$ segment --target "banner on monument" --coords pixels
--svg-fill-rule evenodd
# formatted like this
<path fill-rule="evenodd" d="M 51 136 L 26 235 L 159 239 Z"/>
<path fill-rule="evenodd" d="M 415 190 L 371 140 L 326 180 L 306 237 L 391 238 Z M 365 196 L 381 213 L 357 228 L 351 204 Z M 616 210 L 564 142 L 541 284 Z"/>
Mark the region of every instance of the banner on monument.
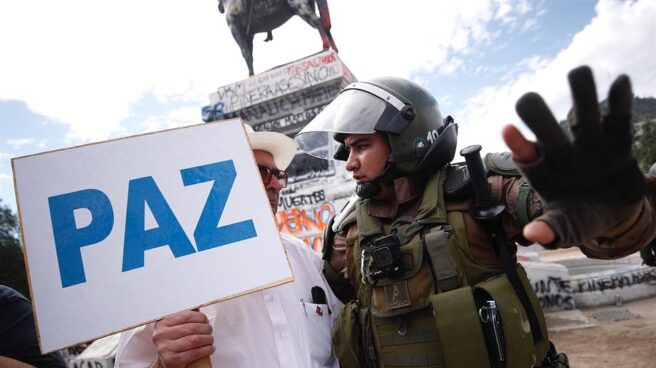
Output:
<path fill-rule="evenodd" d="M 23 244 L 27 261 L 33 303 L 42 352 L 46 352 L 93 339 L 155 320 L 172 313 L 292 281 L 293 277 L 241 120 L 235 119 L 217 123 L 204 124 L 113 140 L 12 159 Z"/>

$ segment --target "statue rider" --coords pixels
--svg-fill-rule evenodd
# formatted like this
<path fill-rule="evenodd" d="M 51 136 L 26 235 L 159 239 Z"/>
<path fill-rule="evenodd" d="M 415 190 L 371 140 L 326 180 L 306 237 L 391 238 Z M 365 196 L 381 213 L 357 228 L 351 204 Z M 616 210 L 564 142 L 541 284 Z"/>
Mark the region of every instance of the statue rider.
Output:
<path fill-rule="evenodd" d="M 537 136 L 537 143 L 527 141 L 515 126 L 505 126 L 503 136 L 512 153 L 485 155 L 484 166 L 475 167 L 477 148 L 462 150 L 473 156 L 472 165 L 453 163 L 457 140 L 457 125 L 450 116 L 443 117 L 434 96 L 417 84 L 405 79 L 388 77 L 350 84 L 295 137 L 300 148 L 316 157 L 346 161 L 346 168 L 357 182 L 356 195 L 330 223 L 324 235 L 324 271 L 336 295 L 346 304 L 333 330 L 333 342 L 341 367 L 568 367 L 566 355 L 557 353 L 548 338 L 543 311 L 521 265 L 515 261 L 516 247 L 538 242 L 549 248 L 579 247 L 589 258 L 617 258 L 636 252 L 656 234 L 656 215 L 645 196 L 645 179 L 632 155 L 630 122 L 633 98 L 629 78 L 621 75 L 609 91 L 609 114 L 600 117 L 591 69 L 582 66 L 570 72 L 569 79 L 574 99 L 575 119 L 570 140 L 538 94 L 528 93 L 517 102 L 517 113 Z M 492 205 L 482 207 L 477 196 L 488 191 Z M 335 142 L 335 149 L 325 149 L 326 138 Z M 481 177 L 484 185 L 476 187 L 475 177 Z"/>

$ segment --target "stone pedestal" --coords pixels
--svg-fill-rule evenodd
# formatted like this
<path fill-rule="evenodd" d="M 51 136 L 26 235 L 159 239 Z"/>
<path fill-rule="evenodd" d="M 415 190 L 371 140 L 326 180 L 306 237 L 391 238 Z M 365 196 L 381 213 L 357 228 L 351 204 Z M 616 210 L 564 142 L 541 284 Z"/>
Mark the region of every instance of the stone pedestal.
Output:
<path fill-rule="evenodd" d="M 260 74 L 219 88 L 210 95 L 210 105 L 203 108 L 203 120 L 207 122 L 235 117 L 240 117 L 256 131 L 276 131 L 292 137 L 298 132 L 329 103 L 333 100 L 346 85 L 356 81 L 354 76 L 333 50 L 327 50 L 290 63 L 279 66 Z M 339 212 L 354 191 L 355 183 L 344 169 L 342 162 L 320 160 L 299 151 L 287 171 L 290 177 L 288 188 L 283 189 L 276 217 L 280 230 L 290 233 L 302 239 L 319 252 L 322 246 L 321 238 L 323 230 L 332 216 Z"/>
<path fill-rule="evenodd" d="M 219 88 L 210 95 L 210 105 L 203 108 L 203 118 L 205 122 L 234 117 L 240 117 L 256 131 L 274 131 L 293 136 L 330 102 L 334 99 L 342 88 L 356 80 L 354 76 L 333 50 L 328 50 L 300 60 L 279 66 L 263 73 L 251 77 Z"/>

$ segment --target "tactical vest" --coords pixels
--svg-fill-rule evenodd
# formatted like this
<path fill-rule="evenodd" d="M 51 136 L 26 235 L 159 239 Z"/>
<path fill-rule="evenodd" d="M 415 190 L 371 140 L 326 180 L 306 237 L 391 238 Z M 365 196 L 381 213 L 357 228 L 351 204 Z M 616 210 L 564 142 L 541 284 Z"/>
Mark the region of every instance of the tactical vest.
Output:
<path fill-rule="evenodd" d="M 337 225 L 336 233 L 347 232 L 347 241 L 353 241 L 353 251 L 359 284 L 358 297 L 343 308 L 333 331 L 333 344 L 342 367 L 538 367 L 550 349 L 542 308 L 520 264 L 516 266 L 522 283 L 528 292 L 531 305 L 537 313 L 543 340 L 534 342 L 526 312 L 501 268 L 475 264 L 469 250 L 462 211 L 446 211 L 444 192 L 446 169 L 432 176 L 427 183 L 415 217 L 397 219 L 392 223 L 384 223 L 379 219 L 369 215 L 369 199 L 359 200 L 354 210 Z M 387 234 L 397 234 L 400 245 L 398 270 L 391 276 L 376 271 L 372 251 L 381 247 L 376 241 Z M 496 308 L 497 330 L 491 317 L 490 301 Z M 384 263 L 389 255 L 380 253 L 378 261 Z"/>

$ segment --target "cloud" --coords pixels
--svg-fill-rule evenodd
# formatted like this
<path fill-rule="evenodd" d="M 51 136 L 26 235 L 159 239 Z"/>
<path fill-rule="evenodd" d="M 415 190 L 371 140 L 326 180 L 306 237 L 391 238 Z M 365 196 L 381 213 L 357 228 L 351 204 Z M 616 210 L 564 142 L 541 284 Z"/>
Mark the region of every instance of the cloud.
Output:
<path fill-rule="evenodd" d="M 32 146 L 38 148 L 45 148 L 47 143 L 45 139 L 41 139 L 37 140 L 33 138 L 22 138 L 18 139 L 7 139 L 6 144 L 13 150 L 19 150 L 25 147 Z"/>
<path fill-rule="evenodd" d="M 26 101 L 31 110 L 56 119 L 70 126 L 69 136 L 83 140 L 96 140 L 105 138 L 120 128 L 119 123 L 130 116 L 130 104 L 138 100 L 145 91 L 153 90 L 155 94 L 165 99 L 171 94 L 184 92 L 199 105 L 213 87 L 211 70 L 221 71 L 221 54 L 229 48 L 226 38 L 223 44 L 217 35 L 220 17 L 213 2 L 119 1 L 100 7 L 98 2 L 74 1 L 54 3 L 47 1 L 12 2 L 11 9 L 0 9 L 0 33 L 16 35 L 11 37 L 3 37 L 1 43 L 3 51 L 3 66 L 0 72 L 0 99 L 12 99 Z"/>
<path fill-rule="evenodd" d="M 517 24 L 518 18 L 523 15 L 527 13 L 531 10 L 531 6 L 528 0 L 513 1 L 509 0 L 494 0 L 498 5 L 494 18 L 499 20 L 505 24 L 511 26 L 513 29 Z"/>
<path fill-rule="evenodd" d="M 532 29 L 534 29 L 538 26 L 536 18 L 528 18 L 530 19 L 526 19 L 522 25 L 521 30 L 522 28 L 522 32 L 528 31 Z"/>
<path fill-rule="evenodd" d="M 6 142 L 10 147 L 14 149 L 18 149 L 24 146 L 33 144 L 35 140 L 31 138 L 24 138 L 20 139 L 8 139 Z"/>
<path fill-rule="evenodd" d="M 68 140 L 75 143 L 104 139 L 134 131 L 123 124 L 134 116 L 133 108 L 146 93 L 152 93 L 161 102 L 185 102 L 189 108 L 197 108 L 197 114 L 187 117 L 193 122 L 200 118 L 200 108 L 208 102 L 208 95 L 218 87 L 246 77 L 247 72 L 238 47 L 232 38 L 223 15 L 218 13 L 215 1 L 197 1 L 185 2 L 150 0 L 131 1 L 117 0 L 103 6 L 84 0 L 70 0 L 63 2 L 32 0 L 0 4 L 0 34 L 16 36 L 0 38 L 0 45 L 5 55 L 0 73 L 0 99 L 24 100 L 30 110 L 68 125 Z M 369 0 L 354 2 L 330 2 L 333 25 L 332 33 L 347 65 L 361 78 L 392 74 L 408 77 L 417 72 L 452 72 L 458 65 L 458 55 L 468 55 L 476 45 L 490 42 L 497 36 L 489 28 L 495 14 L 517 18 L 527 11 L 527 3 L 489 0 L 424 2 L 414 1 Z M 281 27 L 273 31 L 274 42 L 263 43 L 264 34 L 257 34 L 254 41 L 254 59 L 256 73 L 322 50 L 319 35 L 297 16 Z M 150 121 L 146 126 L 170 125 Z"/>
<path fill-rule="evenodd" d="M 199 122 L 201 107 L 208 103 L 208 95 L 218 87 L 247 77 L 246 66 L 226 24 L 225 16 L 217 12 L 216 1 L 181 2 L 152 0 L 117 0 L 106 6 L 83 0 L 59 2 L 33 0 L 0 4 L 0 33 L 21 36 L 0 38 L 0 45 L 5 55 L 0 72 L 0 99 L 24 100 L 31 111 L 49 117 L 68 128 L 68 142 L 88 141 Z M 369 0 L 369 1 L 330 1 L 334 37 L 342 59 L 360 80 L 389 74 L 418 79 L 428 86 L 432 73 L 450 74 L 466 70 L 482 74 L 497 66 L 471 67 L 471 56 L 481 52 L 481 46 L 495 45 L 503 31 L 526 27 L 534 29 L 533 20 L 544 13 L 543 3 L 530 3 L 526 0 L 418 1 Z M 570 105 L 565 76 L 569 69 L 583 63 L 592 64 L 601 90 L 605 91 L 612 78 L 623 71 L 630 71 L 638 95 L 654 95 L 653 40 L 655 15 L 653 1 L 621 2 L 602 1 L 597 7 L 597 15 L 588 26 L 576 35 L 567 49 L 548 61 L 538 55 L 524 60 L 505 75 L 500 84 L 487 86 L 465 102 L 460 110 L 461 140 L 498 135 L 500 123 L 517 121 L 512 107 L 519 96 L 528 90 L 538 90 L 561 117 Z M 257 34 L 254 41 L 255 71 L 260 72 L 319 51 L 321 43 L 318 33 L 299 18 L 295 17 L 274 32 L 274 42 L 263 43 L 264 34 Z M 155 96 L 159 108 L 156 112 L 136 111 L 147 95 Z"/>
<path fill-rule="evenodd" d="M 463 60 L 459 58 L 451 58 L 448 60 L 443 64 L 439 67 L 439 73 L 444 74 L 451 74 L 463 64 Z"/>
<path fill-rule="evenodd" d="M 596 15 L 587 26 L 575 35 L 570 44 L 553 58 L 548 60 L 537 56 L 525 59 L 517 65 L 504 78 L 504 83 L 485 87 L 481 89 L 464 103 L 462 109 L 456 113 L 461 123 L 459 143 L 461 147 L 471 144 L 484 142 L 484 150 L 493 151 L 506 149 L 500 138 L 501 126 L 507 123 L 519 123 L 519 119 L 514 111 L 514 104 L 521 95 L 529 91 L 535 91 L 541 94 L 558 119 L 564 119 L 571 105 L 571 99 L 566 77 L 569 70 L 584 64 L 591 66 L 594 74 L 599 98 L 604 99 L 613 80 L 622 73 L 627 73 L 632 79 L 634 91 L 639 96 L 656 96 L 656 71 L 654 67 L 654 52 L 656 45 L 653 36 L 656 32 L 656 7 L 653 2 L 645 1 L 629 2 L 601 1 L 596 7 Z M 531 137 L 530 132 L 520 123 L 520 128 Z"/>
<path fill-rule="evenodd" d="M 34 154 L 43 151 L 61 148 L 72 143 L 66 141 L 66 127 L 62 124 L 30 111 L 24 102 L 11 100 L 0 100 L 0 134 L 1 138 L 0 143 L 0 177 L 6 178 L 11 177 L 11 158 Z M 15 204 L 13 184 L 10 180 L 7 184 L 0 185 L 0 197 L 6 204 L 15 209 Z"/>
<path fill-rule="evenodd" d="M 138 126 L 138 132 L 150 132 L 167 129 L 185 126 L 194 123 L 202 123 L 198 116 L 198 108 L 185 107 L 183 108 L 175 109 L 163 115 L 150 116 Z"/>

